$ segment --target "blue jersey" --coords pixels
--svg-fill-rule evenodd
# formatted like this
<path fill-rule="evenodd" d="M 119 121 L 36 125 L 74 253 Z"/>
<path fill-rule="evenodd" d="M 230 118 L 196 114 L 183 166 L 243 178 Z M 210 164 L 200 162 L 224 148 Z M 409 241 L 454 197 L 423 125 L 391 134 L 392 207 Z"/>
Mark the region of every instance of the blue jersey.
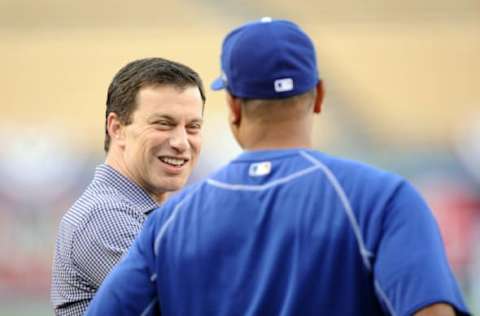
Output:
<path fill-rule="evenodd" d="M 437 302 L 451 304 L 459 314 L 468 314 L 459 289 L 446 258 L 438 227 L 428 207 L 411 185 L 398 176 L 355 162 L 339 159 L 308 149 L 245 152 L 205 181 L 184 191 L 168 201 L 151 216 L 126 257 L 106 280 L 90 305 L 87 315 L 220 315 L 410 315 L 421 308 Z"/>

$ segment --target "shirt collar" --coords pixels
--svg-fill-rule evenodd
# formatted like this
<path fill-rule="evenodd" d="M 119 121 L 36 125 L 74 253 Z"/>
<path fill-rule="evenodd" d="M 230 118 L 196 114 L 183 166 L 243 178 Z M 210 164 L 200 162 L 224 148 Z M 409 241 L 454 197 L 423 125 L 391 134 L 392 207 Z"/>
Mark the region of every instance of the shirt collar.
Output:
<path fill-rule="evenodd" d="M 107 164 L 102 164 L 97 166 L 93 182 L 106 184 L 114 188 L 127 197 L 132 201 L 137 209 L 142 213 L 147 214 L 160 205 L 140 186 Z"/>
<path fill-rule="evenodd" d="M 250 161 L 269 160 L 286 157 L 287 156 L 291 156 L 298 155 L 299 151 L 304 151 L 309 152 L 313 150 L 309 148 L 286 148 L 284 149 L 273 149 L 261 150 L 245 151 L 240 154 L 234 161 Z"/>

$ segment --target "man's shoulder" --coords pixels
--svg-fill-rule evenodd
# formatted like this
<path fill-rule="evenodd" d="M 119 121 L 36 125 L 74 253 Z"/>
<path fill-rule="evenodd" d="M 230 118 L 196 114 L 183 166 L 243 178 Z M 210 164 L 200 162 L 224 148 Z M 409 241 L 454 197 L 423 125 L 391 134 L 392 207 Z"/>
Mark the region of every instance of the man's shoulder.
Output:
<path fill-rule="evenodd" d="M 129 201 L 116 190 L 106 186 L 99 186 L 93 183 L 92 182 L 81 195 L 72 205 L 69 210 L 65 213 L 64 218 L 70 218 L 78 220 L 89 216 L 92 211 L 100 209 L 104 209 L 115 208 L 119 205 L 130 204 Z"/>
<path fill-rule="evenodd" d="M 106 194 L 97 194 L 91 195 L 91 191 L 87 189 L 65 214 L 62 218 L 59 227 L 57 239 L 57 248 L 62 250 L 63 255 L 78 263 L 79 258 L 89 257 L 92 260 L 104 261 L 105 258 L 86 255 L 92 253 L 111 253 L 113 250 L 124 249 L 130 245 L 131 241 L 141 228 L 146 217 L 143 213 L 138 212 L 130 203 L 122 201 L 123 197 L 110 193 Z"/>
<path fill-rule="evenodd" d="M 124 217 L 140 217 L 135 208 L 135 204 L 133 200 L 111 187 L 91 184 L 73 204 L 67 212 L 62 217 L 59 228 L 60 235 L 75 235 L 86 230 L 87 227 L 95 227 L 100 230 L 106 223 L 110 228 L 115 222 L 122 221 Z"/>
<path fill-rule="evenodd" d="M 357 160 L 335 156 L 316 151 L 309 151 L 308 154 L 310 154 L 332 172 L 340 177 L 347 178 L 357 178 L 359 177 L 363 180 L 394 181 L 403 181 L 404 179 L 396 173 L 381 168 L 372 164 Z"/>
<path fill-rule="evenodd" d="M 397 192 L 399 188 L 404 186 L 408 181 L 396 173 L 386 170 L 380 168 L 367 163 L 351 159 L 338 157 L 312 150 L 305 153 L 311 157 L 312 163 L 317 164 L 318 170 L 323 176 L 308 179 L 317 183 L 320 181 L 327 181 L 337 192 L 341 191 L 350 202 L 355 204 L 355 202 L 362 201 L 368 204 L 374 201 L 382 200 L 386 201 Z"/>

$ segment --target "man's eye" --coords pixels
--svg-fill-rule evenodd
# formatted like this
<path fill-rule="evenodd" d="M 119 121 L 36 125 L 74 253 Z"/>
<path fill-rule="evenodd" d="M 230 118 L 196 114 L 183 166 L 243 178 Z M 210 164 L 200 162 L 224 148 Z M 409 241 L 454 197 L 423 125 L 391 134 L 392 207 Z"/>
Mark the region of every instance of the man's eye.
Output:
<path fill-rule="evenodd" d="M 157 121 L 153 123 L 153 125 L 164 126 L 171 126 L 171 123 L 167 121 Z"/>
<path fill-rule="evenodd" d="M 195 124 L 190 124 L 187 128 L 190 130 L 200 130 L 202 126 L 201 125 L 200 123 L 193 123 Z"/>

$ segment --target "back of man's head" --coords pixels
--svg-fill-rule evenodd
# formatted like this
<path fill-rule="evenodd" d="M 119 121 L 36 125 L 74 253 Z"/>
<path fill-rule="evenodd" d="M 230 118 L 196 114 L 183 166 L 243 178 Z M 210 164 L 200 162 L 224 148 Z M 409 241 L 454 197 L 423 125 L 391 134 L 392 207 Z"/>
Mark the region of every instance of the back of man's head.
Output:
<path fill-rule="evenodd" d="M 225 38 L 222 46 L 221 61 L 222 75 L 212 83 L 211 88 L 215 90 L 226 89 L 229 96 L 228 101 L 231 111 L 231 123 L 233 132 L 241 146 L 248 142 L 247 137 L 254 137 L 267 132 L 258 130 L 278 127 L 288 128 L 292 134 L 298 131 L 304 139 L 311 125 L 311 114 L 320 112 L 320 107 L 323 96 L 323 90 L 319 76 L 314 45 L 306 33 L 295 23 L 285 20 L 273 20 L 269 18 L 262 18 L 261 20 L 245 24 L 231 31 Z M 297 142 L 304 144 L 309 141 Z M 248 124 L 243 124 L 247 120 Z"/>

